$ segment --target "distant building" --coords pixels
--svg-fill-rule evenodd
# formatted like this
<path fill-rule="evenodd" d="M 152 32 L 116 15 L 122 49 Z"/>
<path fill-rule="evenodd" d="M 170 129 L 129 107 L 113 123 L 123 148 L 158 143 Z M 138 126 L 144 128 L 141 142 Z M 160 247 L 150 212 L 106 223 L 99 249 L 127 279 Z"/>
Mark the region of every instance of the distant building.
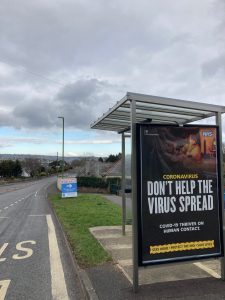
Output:
<path fill-rule="evenodd" d="M 109 167 L 107 171 L 102 174 L 104 176 L 108 178 L 111 177 L 122 177 L 122 159 L 114 163 L 111 163 L 110 169 Z"/>
<path fill-rule="evenodd" d="M 21 176 L 24 177 L 29 178 L 27 177 L 31 177 L 30 173 L 24 168 L 22 168 L 22 172 Z"/>

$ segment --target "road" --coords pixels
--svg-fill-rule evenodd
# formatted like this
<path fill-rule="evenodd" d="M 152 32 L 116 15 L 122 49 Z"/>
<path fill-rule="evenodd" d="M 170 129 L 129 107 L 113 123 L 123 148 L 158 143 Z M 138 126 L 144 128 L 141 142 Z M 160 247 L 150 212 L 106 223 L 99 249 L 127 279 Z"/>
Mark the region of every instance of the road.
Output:
<path fill-rule="evenodd" d="M 27 299 L 31 300 L 36 299 L 40 300 L 45 299 L 84 299 L 81 290 L 75 268 L 61 231 L 51 209 L 46 197 L 47 193 L 47 187 L 57 179 L 53 178 L 48 178 L 32 182 L 14 184 L 6 186 L 0 186 L 0 300 L 7 299 Z"/>

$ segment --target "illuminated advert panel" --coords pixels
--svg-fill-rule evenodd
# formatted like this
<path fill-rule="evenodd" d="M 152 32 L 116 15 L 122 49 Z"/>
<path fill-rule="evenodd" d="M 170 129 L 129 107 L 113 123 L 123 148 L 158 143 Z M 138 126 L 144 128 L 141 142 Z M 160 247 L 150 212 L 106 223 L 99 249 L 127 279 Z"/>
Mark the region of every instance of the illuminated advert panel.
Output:
<path fill-rule="evenodd" d="M 219 257 L 223 255 L 221 203 L 219 182 L 218 143 L 218 128 L 214 126 L 190 126 L 184 127 L 141 124 L 137 124 L 137 175 L 138 215 L 138 231 L 139 265 L 146 265 L 214 257 Z"/>

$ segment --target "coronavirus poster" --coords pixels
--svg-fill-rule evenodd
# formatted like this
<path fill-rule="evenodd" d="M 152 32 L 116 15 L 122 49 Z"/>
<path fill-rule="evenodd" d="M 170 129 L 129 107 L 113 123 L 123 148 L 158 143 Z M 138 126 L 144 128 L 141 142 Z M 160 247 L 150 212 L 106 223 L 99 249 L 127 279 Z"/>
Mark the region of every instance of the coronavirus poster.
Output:
<path fill-rule="evenodd" d="M 144 124 L 137 124 L 137 158 L 138 180 L 137 185 L 138 205 L 139 249 L 139 265 L 144 265 L 212 257 L 218 257 L 222 255 L 221 210 L 219 187 L 218 140 L 217 126 L 195 126 L 182 127 L 176 126 L 160 126 Z"/>

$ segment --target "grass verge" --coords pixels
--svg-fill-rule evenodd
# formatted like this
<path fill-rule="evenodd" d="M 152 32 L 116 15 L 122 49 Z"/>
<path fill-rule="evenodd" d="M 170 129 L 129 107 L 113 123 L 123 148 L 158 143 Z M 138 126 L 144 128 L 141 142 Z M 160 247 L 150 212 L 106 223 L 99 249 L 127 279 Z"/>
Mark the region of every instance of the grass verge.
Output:
<path fill-rule="evenodd" d="M 78 262 L 81 267 L 88 267 L 98 265 L 106 262 L 111 261 L 111 257 L 101 246 L 89 232 L 89 227 L 115 225 L 121 225 L 121 209 L 118 205 L 114 204 L 107 200 L 102 196 L 98 195 L 86 194 L 80 195 L 76 198 L 61 199 L 59 193 L 55 194 L 50 194 L 49 199 L 51 202 L 57 216 L 62 225 L 70 243 L 71 247 Z"/>

